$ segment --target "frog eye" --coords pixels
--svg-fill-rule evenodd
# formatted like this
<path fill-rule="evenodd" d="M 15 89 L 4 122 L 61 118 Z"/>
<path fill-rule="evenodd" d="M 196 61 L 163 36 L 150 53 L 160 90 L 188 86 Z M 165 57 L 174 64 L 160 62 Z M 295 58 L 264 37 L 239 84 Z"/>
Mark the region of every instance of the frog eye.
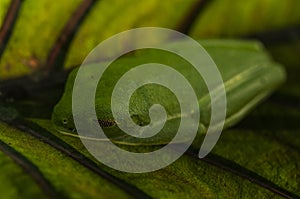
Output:
<path fill-rule="evenodd" d="M 62 122 L 64 125 L 68 124 L 68 121 L 65 117 L 63 120 L 62 118 Z"/>

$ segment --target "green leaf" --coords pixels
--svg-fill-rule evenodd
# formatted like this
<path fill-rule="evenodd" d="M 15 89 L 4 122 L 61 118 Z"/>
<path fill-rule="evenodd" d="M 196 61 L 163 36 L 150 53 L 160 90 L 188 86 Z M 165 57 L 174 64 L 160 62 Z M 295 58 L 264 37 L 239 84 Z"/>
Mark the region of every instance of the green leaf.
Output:
<path fill-rule="evenodd" d="M 216 37 L 250 35 L 255 33 L 266 32 L 291 26 L 298 25 L 300 21 L 300 15 L 299 10 L 300 6 L 300 2 L 298 1 L 264 0 L 265 1 L 257 0 L 246 1 L 232 0 L 216 0 L 211 2 L 211 3 L 207 8 L 198 18 L 196 23 L 191 32 L 192 37 Z"/>
<path fill-rule="evenodd" d="M 12 0 L 4 0 L 0 2 L 0 27 L 1 27 L 5 17 L 6 12 L 8 8 L 9 4 L 11 1 Z"/>
<path fill-rule="evenodd" d="M 184 156 L 173 164 L 161 170 L 154 172 L 142 174 L 126 174 L 107 168 L 93 158 L 80 142 L 78 138 L 74 138 L 67 136 L 61 136 L 53 127 L 49 121 L 45 120 L 38 120 L 36 122 L 50 130 L 53 134 L 62 138 L 66 142 L 70 144 L 77 149 L 78 149 L 88 157 L 93 160 L 102 168 L 108 171 L 114 175 L 136 186 L 148 194 L 153 197 L 179 198 L 184 197 L 193 198 L 201 195 L 205 195 L 209 197 L 227 195 L 234 197 L 239 195 L 239 193 L 230 193 L 230 190 L 223 189 L 223 186 L 234 187 L 238 189 L 240 183 L 250 184 L 250 183 L 241 179 L 240 178 L 219 170 L 197 159 Z M 246 191 L 249 195 L 258 189 L 259 189 L 258 194 L 265 196 L 271 194 L 257 187 L 256 185 L 250 185 L 250 188 Z M 211 178 L 211 176 L 215 176 L 217 178 Z M 166 187 L 163 189 L 160 187 Z"/>
<path fill-rule="evenodd" d="M 76 0 L 71 2 L 67 1 L 62 1 L 58 4 L 53 4 L 53 2 L 46 0 L 42 0 L 40 1 L 24 1 L 21 6 L 16 23 L 6 48 L 0 60 L 0 80 L 6 77 L 13 76 L 18 76 L 26 74 L 35 70 L 39 67 L 43 66 L 48 53 L 51 49 L 52 45 L 58 36 L 60 30 L 64 25 L 80 1 Z"/>
<path fill-rule="evenodd" d="M 104 179 L 97 176 L 97 175 L 70 158 L 66 154 L 62 154 L 61 152 L 54 149 L 40 140 L 34 137 L 5 124 L 0 123 L 0 130 L 1 128 L 0 137 L 1 141 L 7 144 L 39 169 L 42 174 L 49 182 L 53 187 L 59 197 L 67 196 L 73 198 L 99 198 L 100 195 L 103 198 L 127 198 L 128 195 Z M 41 195 L 42 193 L 45 194 L 44 190 L 38 189 L 37 186 L 42 186 L 38 181 L 37 184 L 33 183 L 29 176 L 23 171 L 19 171 L 21 170 L 18 165 L 10 163 L 2 167 L 2 172 L 6 172 L 0 179 L 5 180 L 0 182 L 7 185 L 10 190 L 22 190 L 21 193 L 14 193 L 11 198 L 30 198 Z M 30 188 L 25 189 L 23 184 L 18 183 L 22 180 L 27 182 L 24 183 Z M 1 156 L 1 161 L 5 161 L 8 157 Z M 8 190 L 3 192 L 9 196 L 10 192 Z M 9 175 L 13 175 L 8 179 L 4 177 Z M 35 172 L 32 168 L 31 175 Z M 9 165 L 11 164 L 10 168 L 6 169 Z M 25 195 L 19 195 L 23 192 Z"/>
<path fill-rule="evenodd" d="M 31 177 L 20 168 L 20 166 L 16 165 L 16 163 L 5 154 L 2 152 L 0 152 L 0 161 L 1 171 L 0 180 L 1 184 L 0 189 L 1 193 L 1 197 L 6 198 L 18 198 L 21 196 L 24 198 L 33 198 L 31 197 L 40 198 L 45 198 L 45 196 L 38 186 Z"/>
<path fill-rule="evenodd" d="M 262 1 L 256 0 L 247 2 L 216 0 L 207 3 L 203 0 L 203 6 L 196 10 L 199 1 L 191 0 L 139 1 L 135 0 L 130 2 L 112 1 L 105 0 L 97 1 L 79 24 L 78 29 L 74 28 L 75 37 L 65 38 L 69 36 L 63 30 L 65 24 L 69 21 L 76 23 L 76 18 L 73 14 L 77 8 L 82 2 L 78 0 L 70 2 L 68 1 L 63 1 L 59 4 L 54 4 L 47 0 L 42 0 L 37 2 L 29 1 L 22 1 L 21 7 L 15 24 L 4 52 L 0 61 L 0 79 L 5 79 L 31 73 L 44 67 L 57 40 L 63 43 L 71 39 L 72 43 L 70 45 L 60 49 L 62 54 L 67 53 L 60 61 L 58 66 L 50 66 L 53 67 L 64 67 L 69 68 L 79 65 L 87 55 L 97 44 L 110 36 L 125 30 L 138 27 L 151 26 L 157 26 L 175 29 L 179 29 L 184 24 L 191 22 L 191 30 L 190 35 L 195 38 L 199 38 L 250 35 L 256 33 L 274 30 L 291 26 L 300 23 L 300 16 L 299 12 L 300 4 L 298 0 L 283 1 L 277 0 L 273 1 L 267 0 Z M 5 12 L 8 7 L 8 0 L 6 0 L 0 3 L 0 12 L 3 18 Z M 194 14 L 196 20 L 187 17 Z"/>

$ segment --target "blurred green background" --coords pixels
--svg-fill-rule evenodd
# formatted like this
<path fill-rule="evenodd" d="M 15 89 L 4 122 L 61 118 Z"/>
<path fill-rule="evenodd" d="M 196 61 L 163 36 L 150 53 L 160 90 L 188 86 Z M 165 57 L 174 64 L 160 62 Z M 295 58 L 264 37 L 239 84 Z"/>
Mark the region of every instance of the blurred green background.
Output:
<path fill-rule="evenodd" d="M 0 163 L 1 167 L 0 182 L 0 190 L 4 198 L 144 198 L 148 197 L 163 198 L 275 198 L 283 196 L 294 198 L 300 197 L 300 93 L 298 76 L 300 71 L 300 0 L 294 0 L 163 0 L 128 1 L 122 0 L 98 0 L 74 1 L 62 0 L 58 2 L 47 0 L 32 1 L 28 0 L 0 0 L 0 120 Z M 199 160 L 188 153 L 173 164 L 159 171 L 143 174 L 127 174 L 112 170 L 93 159 L 77 138 L 66 137 L 56 132 L 51 125 L 50 117 L 53 107 L 62 94 L 67 75 L 70 69 L 81 64 L 86 55 L 101 41 L 121 31 L 143 26 L 156 26 L 169 28 L 183 32 L 196 39 L 219 38 L 258 39 L 263 43 L 274 59 L 284 65 L 287 71 L 287 81 L 279 90 L 234 128 L 224 131 L 212 154 L 204 160 Z M 277 194 L 263 187 L 266 185 L 275 189 Z"/>

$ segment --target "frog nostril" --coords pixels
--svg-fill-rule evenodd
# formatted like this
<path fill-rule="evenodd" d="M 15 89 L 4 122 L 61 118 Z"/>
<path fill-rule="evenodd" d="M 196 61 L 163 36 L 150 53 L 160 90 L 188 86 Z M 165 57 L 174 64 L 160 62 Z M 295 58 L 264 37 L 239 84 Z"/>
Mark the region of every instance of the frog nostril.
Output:
<path fill-rule="evenodd" d="M 68 121 L 65 117 L 62 121 L 62 122 L 64 125 L 68 124 Z"/>

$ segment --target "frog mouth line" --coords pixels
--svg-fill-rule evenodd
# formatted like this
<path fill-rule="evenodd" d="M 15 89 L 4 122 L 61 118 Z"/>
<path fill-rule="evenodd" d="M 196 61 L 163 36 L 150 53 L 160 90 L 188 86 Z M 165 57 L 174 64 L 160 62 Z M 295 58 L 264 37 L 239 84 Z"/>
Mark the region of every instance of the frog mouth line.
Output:
<path fill-rule="evenodd" d="M 91 141 L 111 142 L 113 142 L 115 144 L 125 145 L 132 146 L 153 146 L 153 144 L 138 143 L 122 141 L 121 140 L 127 136 L 121 136 L 117 138 L 120 140 L 112 140 L 108 138 L 95 138 L 86 136 L 82 136 L 77 134 L 68 132 L 63 130 L 56 129 L 58 132 L 64 135 L 76 138 L 78 138 Z M 163 145 L 161 144 L 155 144 L 158 145 Z M 75 131 L 76 133 L 76 130 Z"/>

